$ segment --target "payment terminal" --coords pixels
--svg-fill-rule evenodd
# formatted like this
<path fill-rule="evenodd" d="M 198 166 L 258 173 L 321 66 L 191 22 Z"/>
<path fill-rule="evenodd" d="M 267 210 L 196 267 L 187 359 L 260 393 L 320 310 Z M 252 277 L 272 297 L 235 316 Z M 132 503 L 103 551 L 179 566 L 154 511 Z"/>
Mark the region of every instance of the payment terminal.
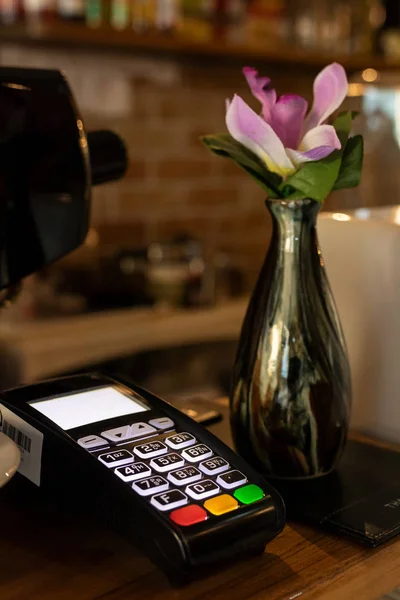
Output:
<path fill-rule="evenodd" d="M 49 494 L 60 493 L 77 501 L 88 499 L 99 514 L 126 536 L 176 583 L 182 583 L 221 563 L 263 552 L 265 545 L 281 531 L 284 525 L 284 505 L 278 493 L 238 455 L 202 426 L 169 404 L 135 385 L 100 374 L 88 374 L 63 378 L 14 389 L 0 394 L 0 430 L 18 443 L 24 456 L 19 471 Z"/>

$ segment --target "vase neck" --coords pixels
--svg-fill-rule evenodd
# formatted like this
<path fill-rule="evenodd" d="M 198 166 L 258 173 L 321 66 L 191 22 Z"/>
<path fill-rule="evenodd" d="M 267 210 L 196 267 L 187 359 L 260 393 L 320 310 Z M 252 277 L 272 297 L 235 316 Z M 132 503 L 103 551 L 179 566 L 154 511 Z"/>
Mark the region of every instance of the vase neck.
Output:
<path fill-rule="evenodd" d="M 317 216 L 320 208 L 320 204 L 314 200 L 307 199 L 301 200 L 285 201 L 267 200 L 266 204 L 272 216 L 274 228 L 274 233 L 282 235 L 285 237 L 292 235 L 296 237 L 301 230 L 310 230 L 315 229 Z M 295 239 L 292 241 L 300 241 Z"/>
<path fill-rule="evenodd" d="M 318 258 L 318 252 L 316 228 L 316 221 L 320 205 L 318 202 L 308 199 L 302 200 L 290 201 L 267 201 L 267 206 L 271 214 L 273 223 L 273 238 L 271 246 L 279 257 L 277 264 L 282 268 L 291 270 L 291 276 L 295 279 L 300 275 L 295 266 L 305 262 L 313 261 Z"/>
<path fill-rule="evenodd" d="M 267 259 L 268 267 L 275 283 L 283 293 L 279 296 L 279 302 L 283 311 L 287 313 L 299 310 L 298 302 L 301 298 L 306 284 L 309 292 L 317 286 L 323 276 L 321 269 L 321 259 L 317 242 L 316 221 L 320 204 L 313 200 L 306 199 L 294 201 L 267 201 L 267 206 L 272 216 L 273 224 L 273 236 Z"/>

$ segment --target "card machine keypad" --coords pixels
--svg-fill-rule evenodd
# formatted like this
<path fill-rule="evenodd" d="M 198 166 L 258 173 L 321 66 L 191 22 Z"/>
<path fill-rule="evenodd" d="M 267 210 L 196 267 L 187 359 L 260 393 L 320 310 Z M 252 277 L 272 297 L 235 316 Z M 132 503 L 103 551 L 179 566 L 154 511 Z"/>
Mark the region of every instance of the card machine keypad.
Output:
<path fill-rule="evenodd" d="M 169 404 L 131 382 L 127 383 L 98 373 L 91 373 L 51 380 L 0 393 L 0 431 L 2 427 L 3 408 L 18 417 L 18 421 L 35 428 L 44 437 L 41 468 L 37 483 L 44 494 L 75 504 L 83 505 L 133 542 L 166 573 L 172 583 L 180 585 L 200 576 L 221 563 L 263 553 L 266 545 L 282 530 L 284 523 L 284 506 L 279 495 L 258 472 L 209 431 Z"/>
<path fill-rule="evenodd" d="M 78 443 L 109 468 L 114 470 L 115 475 L 132 487 L 133 492 L 150 502 L 151 506 L 181 527 L 191 526 L 211 518 L 219 516 L 263 498 L 265 494 L 260 487 L 248 481 L 246 476 L 225 459 L 214 452 L 212 448 L 190 433 L 183 431 L 178 431 L 173 420 L 168 417 L 158 417 L 146 422 L 130 424 L 78 439 Z M 104 445 L 109 445 L 108 451 L 103 449 Z"/>

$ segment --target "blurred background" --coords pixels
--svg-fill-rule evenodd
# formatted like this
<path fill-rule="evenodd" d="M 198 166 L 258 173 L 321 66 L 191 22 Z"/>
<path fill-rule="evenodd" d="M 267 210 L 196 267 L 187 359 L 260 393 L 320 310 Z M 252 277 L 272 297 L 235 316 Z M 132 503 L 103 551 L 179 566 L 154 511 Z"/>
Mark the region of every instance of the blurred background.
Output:
<path fill-rule="evenodd" d="M 124 180 L 93 190 L 91 228 L 83 248 L 26 281 L 19 296 L 0 317 L 0 345 L 4 345 L 3 385 L 99 366 L 121 370 L 165 396 L 193 389 L 196 395 L 226 395 L 237 337 L 247 300 L 268 247 L 271 230 L 262 190 L 232 163 L 209 155 L 199 140 L 202 134 L 224 131 L 225 99 L 236 93 L 253 103 L 240 69 L 245 65 L 254 66 L 270 77 L 278 93 L 299 93 L 311 100 L 313 78 L 327 63 L 338 60 L 346 67 L 350 81 L 347 107 L 361 112 L 355 127 L 365 136 L 366 154 L 362 185 L 358 189 L 337 192 L 324 204 L 324 209 L 339 211 L 400 204 L 399 146 L 400 126 L 400 2 L 391 0 L 0 0 L 0 64 L 62 69 L 70 84 L 87 129 L 111 128 L 124 138 L 129 152 L 129 167 Z"/>

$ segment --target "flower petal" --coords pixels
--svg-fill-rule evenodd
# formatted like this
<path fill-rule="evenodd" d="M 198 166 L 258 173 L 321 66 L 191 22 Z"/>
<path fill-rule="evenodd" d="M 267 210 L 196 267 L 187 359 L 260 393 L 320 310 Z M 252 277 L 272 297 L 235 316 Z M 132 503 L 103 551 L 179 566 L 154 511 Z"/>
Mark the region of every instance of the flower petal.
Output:
<path fill-rule="evenodd" d="M 337 110 L 344 100 L 348 91 L 348 83 L 346 73 L 343 67 L 337 63 L 332 63 L 323 69 L 317 76 L 314 82 L 314 99 L 313 106 L 309 114 L 305 120 L 304 132 L 306 132 L 322 123 L 336 110 Z"/>
<path fill-rule="evenodd" d="M 247 66 L 242 69 L 242 71 L 247 80 L 247 81 L 254 96 L 262 102 L 263 100 L 263 93 L 268 87 L 271 81 L 268 77 L 263 77 L 258 76 L 258 72 L 255 68 Z"/>
<path fill-rule="evenodd" d="M 335 150 L 329 146 L 322 146 L 308 152 L 304 152 L 288 149 L 287 152 L 294 165 L 299 168 L 305 162 L 317 161 L 327 157 Z"/>
<path fill-rule="evenodd" d="M 287 94 L 279 97 L 279 98 L 272 110 L 270 124 L 286 148 L 297 149 L 300 139 L 308 104 L 306 100 L 300 96 L 291 94 Z"/>
<path fill-rule="evenodd" d="M 262 105 L 262 113 L 265 120 L 269 123 L 272 108 L 273 108 L 276 102 L 277 95 L 275 89 L 269 89 L 269 85 L 271 80 L 267 77 L 259 77 L 257 70 L 251 67 L 243 67 L 243 73 L 246 78 L 252 93 L 254 97 L 260 101 Z"/>
<path fill-rule="evenodd" d="M 241 97 L 235 95 L 228 109 L 226 116 L 226 124 L 229 132 L 235 140 L 242 144 L 259 157 L 266 165 L 269 170 L 282 176 L 286 176 L 296 170 L 293 164 L 287 155 L 284 146 L 270 125 L 269 125 L 246 104 Z"/>
<path fill-rule="evenodd" d="M 340 150 L 341 148 L 341 143 L 336 132 L 336 131 L 332 125 L 321 125 L 312 129 L 305 135 L 300 144 L 299 149 L 301 151 L 310 151 L 321 146 L 328 146 L 333 148 L 331 149 Z"/>
<path fill-rule="evenodd" d="M 341 143 L 333 126 L 329 125 L 321 125 L 310 130 L 304 137 L 301 143 L 298 151 L 287 150 L 287 154 L 289 155 L 293 163 L 297 166 L 304 162 L 321 160 L 323 158 L 330 155 L 333 151 L 341 149 Z"/>

